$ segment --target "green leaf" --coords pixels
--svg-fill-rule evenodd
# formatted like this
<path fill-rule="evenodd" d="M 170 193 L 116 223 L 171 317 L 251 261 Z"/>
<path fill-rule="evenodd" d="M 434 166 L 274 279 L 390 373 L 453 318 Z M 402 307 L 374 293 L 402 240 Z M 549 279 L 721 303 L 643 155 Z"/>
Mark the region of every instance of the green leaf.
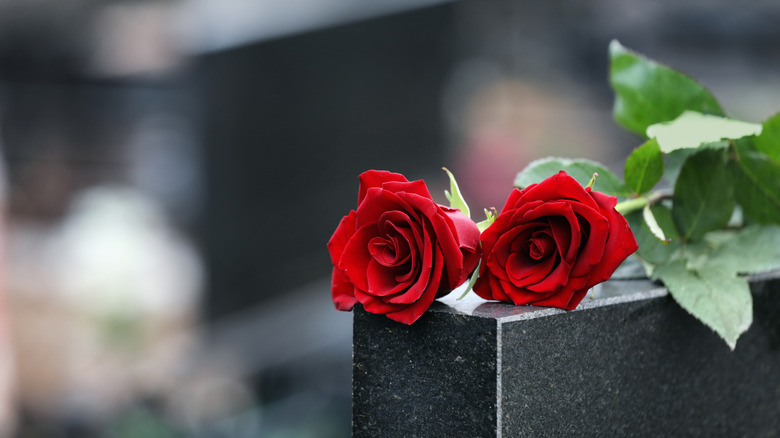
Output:
<path fill-rule="evenodd" d="M 780 162 L 772 160 L 765 155 L 753 152 L 742 150 L 737 161 L 729 161 L 728 167 L 734 186 L 734 195 L 737 201 L 741 205 L 746 216 L 759 223 L 773 223 L 780 224 Z"/>
<path fill-rule="evenodd" d="M 484 209 L 485 215 L 486 215 L 486 219 L 476 224 L 480 232 L 480 233 L 484 231 L 496 220 L 497 215 L 495 207 L 490 209 Z"/>
<path fill-rule="evenodd" d="M 459 300 L 465 298 L 468 293 L 472 290 L 479 276 L 479 273 L 481 269 L 481 265 L 482 261 L 480 260 L 477 265 L 475 269 L 470 276 L 468 284 L 463 294 L 456 299 Z"/>
<path fill-rule="evenodd" d="M 637 256 L 646 262 L 645 268 L 649 275 L 651 275 L 653 266 L 666 264 L 673 260 L 680 258 L 681 254 L 680 240 L 671 215 L 671 211 L 666 206 L 657 204 L 652 206 L 651 210 L 658 226 L 663 230 L 665 236 L 670 239 L 670 243 L 665 243 L 659 240 L 655 234 L 651 231 L 645 220 L 642 212 L 637 211 L 626 217 L 639 246 Z"/>
<path fill-rule="evenodd" d="M 643 194 L 649 191 L 659 182 L 663 175 L 664 169 L 664 162 L 663 155 L 656 139 L 651 139 L 646 142 L 634 150 L 629 156 L 625 165 L 624 176 L 627 186 L 638 194 Z"/>
<path fill-rule="evenodd" d="M 652 234 L 660 241 L 665 244 L 669 244 L 669 240 L 666 236 L 663 230 L 659 225 L 655 217 L 652 212 L 650 205 L 647 203 L 643 209 L 643 218 L 645 223 L 648 227 Z"/>
<path fill-rule="evenodd" d="M 666 161 L 665 172 L 663 178 L 670 186 L 674 186 L 682 166 L 688 158 L 699 151 L 695 149 L 681 149 L 672 152 L 666 155 Z"/>
<path fill-rule="evenodd" d="M 645 137 L 647 126 L 675 119 L 687 109 L 707 114 L 724 115 L 720 105 L 710 92 L 688 76 L 657 63 L 627 49 L 614 39 L 609 45 L 610 67 L 610 82 L 616 93 L 613 112 L 616 121 L 625 128 Z"/>
<path fill-rule="evenodd" d="M 725 227 L 730 219 L 734 206 L 734 199 L 731 185 L 727 175 L 724 161 L 725 155 L 724 151 L 705 149 L 686 160 L 677 179 L 674 190 L 672 215 L 675 223 L 683 238 L 692 241 L 699 240 L 705 233 Z"/>
<path fill-rule="evenodd" d="M 763 129 L 761 134 L 754 139 L 754 143 L 757 150 L 776 162 L 780 162 L 780 113 L 779 112 L 762 123 Z"/>
<path fill-rule="evenodd" d="M 442 168 L 447 174 L 449 178 L 450 182 L 450 192 L 445 190 L 445 195 L 450 203 L 450 207 L 459 209 L 462 213 L 469 217 L 470 217 L 470 210 L 463 197 L 458 186 L 454 176 L 448 169 Z"/>
<path fill-rule="evenodd" d="M 749 274 L 764 272 L 780 268 L 780 227 L 773 225 L 759 225 L 755 224 L 738 230 L 728 230 L 712 232 L 707 235 L 704 242 L 707 246 L 708 256 L 706 262 L 708 267 L 726 272 Z"/>
<path fill-rule="evenodd" d="M 672 296 L 680 306 L 712 329 L 725 340 L 729 347 L 733 350 L 740 335 L 748 329 L 752 322 L 752 296 L 746 279 L 738 277 L 732 273 L 708 267 L 698 271 L 687 269 L 682 260 L 670 264 L 657 267 L 654 272 L 654 278 L 662 280 Z"/>
<path fill-rule="evenodd" d="M 532 162 L 516 176 L 514 185 L 520 189 L 540 182 L 562 170 L 579 182 L 584 187 L 588 184 L 594 173 L 599 175 L 593 189 L 608 195 L 623 198 L 631 196 L 633 192 L 609 170 L 601 164 L 594 161 L 579 159 L 575 160 L 562 158 L 545 158 Z"/>
<path fill-rule="evenodd" d="M 736 139 L 762 133 L 762 125 L 709 115 L 693 111 L 686 111 L 672 121 L 653 124 L 646 129 L 647 136 L 657 138 L 661 151 L 668 153 L 678 149 L 693 148 L 706 144 L 716 147 L 727 147 L 729 144 L 720 140 Z"/>

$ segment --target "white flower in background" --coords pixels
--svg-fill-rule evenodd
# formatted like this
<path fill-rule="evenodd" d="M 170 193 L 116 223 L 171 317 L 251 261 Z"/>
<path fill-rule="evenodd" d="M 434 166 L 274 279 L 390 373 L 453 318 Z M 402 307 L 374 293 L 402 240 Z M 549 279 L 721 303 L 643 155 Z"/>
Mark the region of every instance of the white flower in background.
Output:
<path fill-rule="evenodd" d="M 160 208 L 137 192 L 125 188 L 99 187 L 86 192 L 75 201 L 69 214 L 62 224 L 53 256 L 57 260 L 63 293 L 80 307 L 96 315 L 106 315 L 136 313 L 160 316 L 175 314 L 195 308 L 203 277 L 200 262 L 190 245 L 168 225 Z"/>

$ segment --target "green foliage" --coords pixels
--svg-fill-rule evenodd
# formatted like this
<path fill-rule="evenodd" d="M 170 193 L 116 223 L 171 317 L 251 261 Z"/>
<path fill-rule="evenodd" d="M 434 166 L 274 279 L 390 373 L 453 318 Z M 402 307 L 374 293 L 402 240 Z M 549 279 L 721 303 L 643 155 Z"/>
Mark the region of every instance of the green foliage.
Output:
<path fill-rule="evenodd" d="M 708 144 L 712 147 L 720 148 L 728 147 L 728 142 L 720 141 L 726 139 L 737 139 L 748 136 L 761 134 L 762 125 L 744 122 L 723 117 L 708 115 L 686 110 L 678 117 L 672 121 L 653 124 L 647 128 L 647 136 L 656 138 L 662 152 L 668 153 L 678 149 L 697 148 L 702 145 Z"/>
<path fill-rule="evenodd" d="M 459 209 L 462 213 L 469 217 L 470 217 L 470 210 L 463 197 L 458 186 L 454 176 L 448 169 L 442 168 L 447 174 L 449 178 L 450 184 L 450 191 L 445 191 L 445 195 L 450 203 L 450 207 Z"/>
<path fill-rule="evenodd" d="M 669 240 L 666 236 L 663 230 L 658 223 L 653 213 L 649 204 L 646 204 L 642 211 L 643 218 L 646 225 L 653 235 L 655 237 L 660 241 L 665 244 L 669 242 Z"/>
<path fill-rule="evenodd" d="M 705 233 L 725 227 L 729 221 L 735 204 L 731 185 L 725 167 L 725 152 L 718 150 L 704 149 L 686 160 L 677 179 L 674 189 L 672 213 L 673 219 L 683 239 L 695 241 L 701 239 Z"/>
<path fill-rule="evenodd" d="M 764 272 L 780 268 L 780 227 L 773 225 L 762 225 L 754 224 L 738 230 L 722 230 L 709 233 L 704 242 L 688 249 L 693 254 L 705 254 L 707 258 L 707 266 L 734 273 L 749 274 Z"/>
<path fill-rule="evenodd" d="M 734 274 L 706 265 L 697 270 L 689 269 L 681 260 L 659 267 L 654 272 L 654 277 L 662 280 L 677 303 L 695 317 L 711 328 L 726 341 L 729 347 L 733 350 L 740 335 L 748 329 L 752 322 L 752 298 L 748 283 L 745 278 L 738 277 Z"/>
<path fill-rule="evenodd" d="M 625 165 L 624 176 L 626 184 L 632 190 L 638 194 L 643 194 L 649 191 L 661 180 L 664 170 L 664 165 L 663 154 L 656 139 L 651 139 L 646 142 L 634 150 L 629 156 Z"/>
<path fill-rule="evenodd" d="M 748 329 L 752 320 L 752 301 L 746 278 L 738 275 L 764 272 L 780 268 L 780 227 L 772 225 L 752 225 L 739 230 L 721 230 L 708 233 L 703 241 L 690 245 L 671 249 L 666 262 L 661 262 L 652 272 L 652 277 L 663 281 L 676 301 L 684 308 L 719 334 L 733 350 L 739 336 Z"/>
<path fill-rule="evenodd" d="M 626 162 L 625 174 L 626 184 L 634 193 L 634 197 L 618 205 L 618 211 L 625 214 L 639 246 L 636 256 L 642 261 L 647 273 L 665 284 L 673 297 L 683 308 L 715 331 L 733 350 L 740 335 L 748 329 L 752 321 L 752 298 L 746 278 L 740 275 L 780 269 L 780 122 L 780 112 L 759 125 L 726 118 L 715 98 L 691 78 L 647 59 L 626 49 L 617 42 L 610 44 L 610 80 L 616 94 L 614 109 L 615 120 L 627 129 L 651 139 L 631 153 Z M 661 178 L 673 187 L 673 192 L 651 192 Z"/>
<path fill-rule="evenodd" d="M 707 114 L 724 115 L 719 103 L 706 89 L 689 77 L 628 50 L 616 41 L 612 41 L 609 47 L 610 65 L 610 82 L 616 94 L 613 111 L 616 121 L 625 128 L 645 137 L 647 126 L 675 119 L 686 110 L 696 111 Z"/>
<path fill-rule="evenodd" d="M 738 203 L 742 206 L 745 216 L 759 223 L 771 223 L 780 224 L 780 163 L 771 159 L 765 155 L 748 151 L 742 151 L 737 160 L 733 160 L 728 164 L 729 175 L 734 185 L 734 195 Z"/>
<path fill-rule="evenodd" d="M 599 175 L 592 190 L 620 198 L 625 198 L 632 195 L 632 191 L 609 170 L 601 164 L 590 160 L 580 159 L 575 160 L 562 158 L 545 158 L 532 162 L 517 175 L 513 185 L 519 188 L 523 188 L 538 183 L 562 170 L 579 182 L 583 187 L 588 184 L 594 173 Z"/>
<path fill-rule="evenodd" d="M 668 242 L 659 240 L 644 218 L 644 213 L 637 211 L 626 217 L 639 245 L 637 254 L 643 262 L 648 275 L 652 275 L 655 266 L 665 264 L 674 259 L 680 257 L 681 242 L 677 233 L 669 208 L 660 204 L 650 206 L 655 222 L 662 230 Z"/>
<path fill-rule="evenodd" d="M 755 138 L 754 143 L 757 150 L 776 162 L 780 162 L 780 113 L 778 113 L 763 122 L 761 135 Z"/>
<path fill-rule="evenodd" d="M 486 215 L 486 219 L 477 223 L 477 226 L 481 234 L 485 230 L 496 220 L 497 213 L 494 207 L 490 209 L 484 209 L 485 215 Z"/>
<path fill-rule="evenodd" d="M 469 278 L 469 280 L 464 292 L 461 296 L 456 299 L 460 300 L 466 297 L 476 283 L 477 279 L 478 279 L 481 268 L 482 261 L 480 260 Z"/>

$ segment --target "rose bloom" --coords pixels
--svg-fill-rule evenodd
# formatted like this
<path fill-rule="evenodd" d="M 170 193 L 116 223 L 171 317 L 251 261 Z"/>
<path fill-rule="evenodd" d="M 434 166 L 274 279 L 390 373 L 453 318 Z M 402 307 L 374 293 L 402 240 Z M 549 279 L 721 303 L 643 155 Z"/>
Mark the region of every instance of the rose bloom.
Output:
<path fill-rule="evenodd" d="M 332 275 L 332 297 L 337 310 L 350 310 L 359 301 L 367 312 L 385 315 L 393 320 L 407 324 L 414 323 L 428 308 L 435 299 L 463 284 L 479 262 L 479 230 L 474 222 L 458 210 L 435 204 L 423 180 L 410 182 L 401 174 L 372 170 L 361 174 L 357 209 L 343 218 L 328 243 L 328 248 L 334 267 Z"/>
<path fill-rule="evenodd" d="M 616 268 L 637 249 L 637 243 L 624 217 L 614 209 L 617 199 L 581 186 L 575 179 L 562 171 L 538 184 L 531 185 L 523 190 L 514 189 L 496 220 L 482 233 L 483 263 L 474 290 L 480 296 L 488 300 L 510 301 L 517 305 L 531 304 L 572 310 L 577 306 L 591 287 L 610 278 Z"/>

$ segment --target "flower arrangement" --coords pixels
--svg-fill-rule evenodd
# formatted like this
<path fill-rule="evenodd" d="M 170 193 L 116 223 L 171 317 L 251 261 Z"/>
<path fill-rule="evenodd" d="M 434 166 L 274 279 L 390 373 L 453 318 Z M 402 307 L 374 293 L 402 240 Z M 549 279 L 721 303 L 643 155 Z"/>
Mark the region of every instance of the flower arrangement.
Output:
<path fill-rule="evenodd" d="M 752 322 L 752 299 L 746 275 L 780 268 L 780 112 L 759 124 L 729 119 L 713 95 L 690 77 L 644 57 L 614 41 L 609 46 L 610 82 L 615 92 L 614 118 L 621 126 L 647 139 L 626 158 L 623 181 L 600 163 L 582 159 L 548 158 L 532 162 L 519 173 L 500 213 L 485 209 L 486 219 L 478 223 L 470 220 L 470 211 L 451 172 L 447 206 L 435 204 L 423 181 L 410 182 L 400 174 L 371 170 L 361 175 L 357 208 L 342 219 L 328 245 L 333 266 L 332 295 L 337 310 L 351 310 L 358 302 L 367 310 L 412 325 L 437 298 L 468 282 L 466 293 L 472 290 L 484 299 L 573 310 L 593 286 L 610 278 L 619 265 L 631 255 L 640 261 L 648 277 L 663 283 L 680 306 L 720 335 L 732 350 Z"/>

